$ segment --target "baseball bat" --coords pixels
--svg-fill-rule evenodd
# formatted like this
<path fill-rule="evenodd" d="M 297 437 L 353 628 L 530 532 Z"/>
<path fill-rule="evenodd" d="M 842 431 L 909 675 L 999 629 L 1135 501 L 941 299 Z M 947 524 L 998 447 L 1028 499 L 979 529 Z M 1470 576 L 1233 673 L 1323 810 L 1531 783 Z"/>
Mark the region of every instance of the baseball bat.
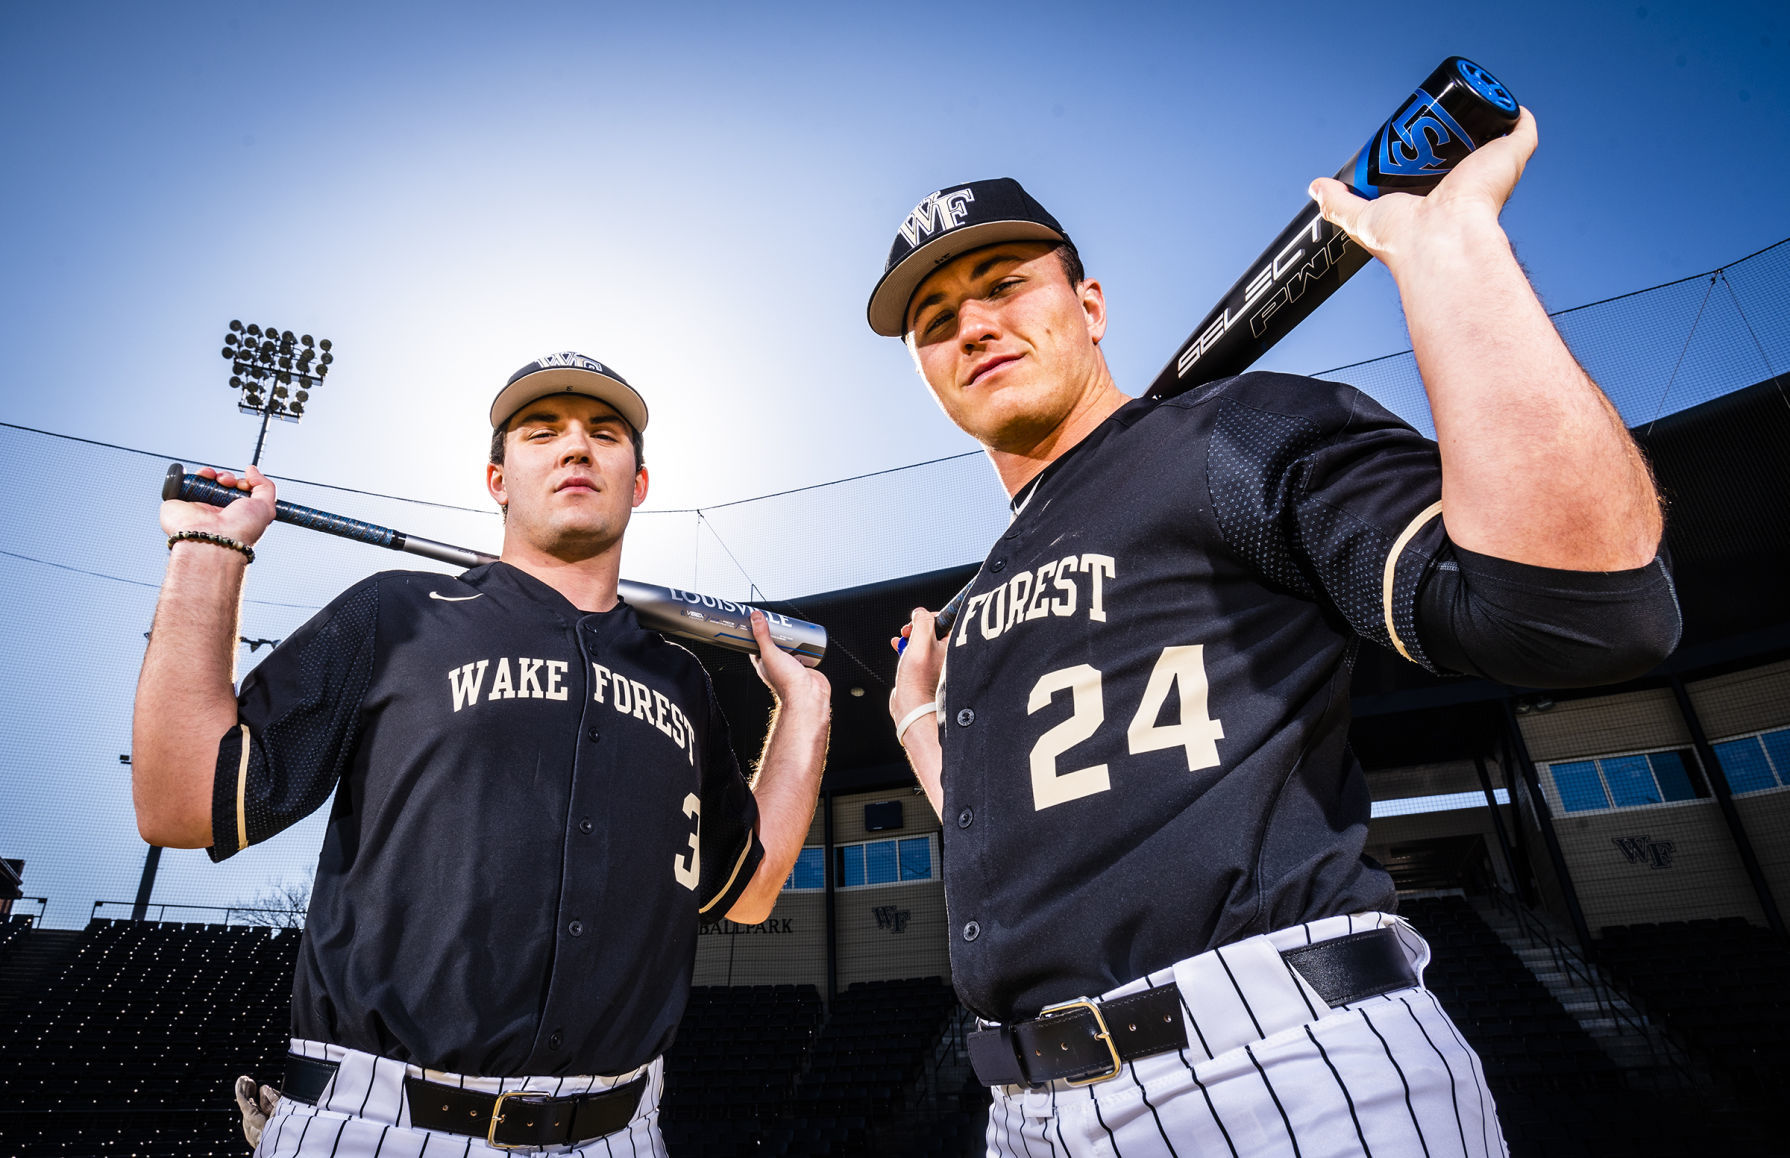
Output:
<path fill-rule="evenodd" d="M 1241 373 L 1293 329 L 1370 260 L 1370 256 L 1342 230 L 1324 219 L 1315 204 L 1308 204 L 1247 269 L 1194 330 L 1144 394 L 1155 401 L 1172 397 L 1206 383 Z M 1518 101 L 1488 71 L 1463 57 L 1453 56 L 1443 61 L 1336 174 L 1336 178 L 1370 201 L 1390 191 L 1425 195 L 1462 159 L 1481 145 L 1508 134 L 1518 121 Z M 939 636 L 949 632 L 970 589 L 967 584 L 937 615 Z"/>
<path fill-rule="evenodd" d="M 749 616 L 752 606 L 691 591 L 619 579 L 618 595 L 633 608 L 643 628 L 754 655 L 759 650 L 750 629 Z M 277 499 L 275 521 L 468 568 L 496 561 L 497 556 L 409 534 L 389 528 Z M 763 609 L 774 643 L 808 667 L 815 667 L 824 659 L 828 635 L 822 626 Z M 247 494 L 185 470 L 181 463 L 170 464 L 162 488 L 162 499 L 206 503 L 222 508 Z"/>

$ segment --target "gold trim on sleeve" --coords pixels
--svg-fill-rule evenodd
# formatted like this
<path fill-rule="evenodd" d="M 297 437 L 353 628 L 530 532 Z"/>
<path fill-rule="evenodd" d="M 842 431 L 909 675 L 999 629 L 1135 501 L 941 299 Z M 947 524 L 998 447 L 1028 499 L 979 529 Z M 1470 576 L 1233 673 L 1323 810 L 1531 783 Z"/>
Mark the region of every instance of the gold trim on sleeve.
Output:
<path fill-rule="evenodd" d="M 239 724 L 241 735 L 241 749 L 236 796 L 237 852 L 242 851 L 248 847 L 248 840 L 246 828 L 246 785 L 250 756 L 250 733 L 246 724 Z"/>
<path fill-rule="evenodd" d="M 750 836 L 727 880 L 713 898 L 699 909 L 699 914 L 707 913 L 722 897 L 726 896 L 749 855 L 754 840 Z"/>
<path fill-rule="evenodd" d="M 1386 559 L 1383 575 L 1382 600 L 1385 625 L 1392 644 L 1400 655 L 1408 661 L 1415 662 L 1398 634 L 1394 623 L 1393 606 L 1394 581 L 1397 563 L 1402 552 L 1417 532 L 1433 518 L 1442 512 L 1443 504 L 1438 500 L 1418 514 L 1396 539 Z"/>

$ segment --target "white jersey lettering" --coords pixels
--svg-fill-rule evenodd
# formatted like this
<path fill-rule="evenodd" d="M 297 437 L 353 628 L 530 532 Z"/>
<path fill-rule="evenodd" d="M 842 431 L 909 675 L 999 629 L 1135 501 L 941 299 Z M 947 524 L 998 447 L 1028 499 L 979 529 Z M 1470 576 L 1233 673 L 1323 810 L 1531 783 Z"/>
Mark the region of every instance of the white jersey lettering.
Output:
<path fill-rule="evenodd" d="M 1112 577 L 1116 574 L 1116 564 L 1114 558 L 1109 555 L 1088 553 L 1081 556 L 1080 563 L 1081 570 L 1091 575 L 1091 592 L 1089 610 L 1089 616 L 1093 620 L 1103 623 L 1106 619 L 1103 600 L 1103 578 Z"/>
<path fill-rule="evenodd" d="M 508 657 L 499 657 L 497 663 L 488 700 L 509 699 L 515 697 Z"/>
<path fill-rule="evenodd" d="M 455 669 L 450 669 L 449 676 L 453 697 L 453 711 L 458 712 L 463 706 L 476 705 L 489 661 L 480 660 Z"/>
<path fill-rule="evenodd" d="M 518 698 L 544 698 L 544 692 L 536 676 L 544 661 L 540 659 L 518 657 L 519 682 L 516 694 Z"/>

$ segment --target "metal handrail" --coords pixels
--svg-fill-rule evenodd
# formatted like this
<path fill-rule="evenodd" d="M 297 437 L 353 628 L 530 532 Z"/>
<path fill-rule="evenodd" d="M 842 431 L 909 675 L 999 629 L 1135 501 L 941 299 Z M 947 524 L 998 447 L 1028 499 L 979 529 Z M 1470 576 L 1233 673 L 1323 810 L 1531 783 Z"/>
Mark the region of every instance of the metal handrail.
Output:
<path fill-rule="evenodd" d="M 101 909 L 108 906 L 127 909 L 134 913 L 140 908 L 146 913 L 154 909 L 158 915 L 153 918 L 146 916 L 141 919 L 148 921 L 165 922 L 168 909 L 209 913 L 224 913 L 224 918 L 221 922 L 209 921 L 204 923 L 229 925 L 235 923 L 261 923 L 265 922 L 234 921 L 235 916 L 247 914 L 277 914 L 283 916 L 300 918 L 300 924 L 307 910 L 276 908 L 257 906 L 223 906 L 171 903 L 157 903 L 140 905 L 136 902 L 100 900 L 93 902 L 89 920 L 99 919 Z"/>
<path fill-rule="evenodd" d="M 47 911 L 47 897 L 17 897 L 7 903 L 6 916 L 26 917 L 34 928 L 43 920 Z M 33 902 L 38 906 L 38 913 L 24 913 L 17 911 L 16 905 Z"/>
<path fill-rule="evenodd" d="M 1665 1023 L 1649 1006 L 1646 1001 L 1615 982 L 1600 965 L 1588 961 L 1563 941 L 1518 899 L 1494 882 L 1489 891 L 1494 906 L 1513 917 L 1524 935 L 1538 941 L 1548 949 L 1560 970 L 1576 977 L 1591 990 L 1600 1012 L 1607 1011 L 1612 1020 L 1621 1022 L 1648 1042 L 1649 1049 L 1657 1057 L 1660 1052 L 1653 1044 L 1653 1033 L 1667 1034 Z M 1668 1051 L 1665 1061 L 1687 1081 L 1692 1076 L 1681 1060 Z M 1619 997 L 1621 1004 L 1640 1013 L 1642 1021 L 1630 1016 L 1617 1004 Z"/>

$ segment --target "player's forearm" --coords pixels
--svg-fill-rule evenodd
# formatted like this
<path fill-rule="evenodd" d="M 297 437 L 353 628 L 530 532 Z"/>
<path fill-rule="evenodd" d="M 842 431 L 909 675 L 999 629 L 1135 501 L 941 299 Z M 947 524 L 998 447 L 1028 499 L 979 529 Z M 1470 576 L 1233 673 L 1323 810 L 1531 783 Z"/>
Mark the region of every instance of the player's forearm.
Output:
<path fill-rule="evenodd" d="M 203 848 L 211 844 L 211 799 L 218 740 L 236 721 L 233 674 L 241 589 L 246 563 L 240 554 L 203 543 L 180 543 L 172 551 L 136 693 L 132 737 L 132 789 L 140 834 L 150 843 L 172 847 Z"/>
<path fill-rule="evenodd" d="M 903 738 L 903 745 L 911 767 L 935 814 L 943 816 L 942 777 L 942 752 L 937 735 L 937 730 L 930 720 L 923 719 L 911 726 Z"/>
<path fill-rule="evenodd" d="M 767 918 L 800 853 L 811 826 L 824 765 L 830 727 L 830 704 L 822 694 L 807 703 L 782 705 L 774 712 L 753 789 L 759 815 L 758 835 L 765 853 L 750 883 L 727 914 L 730 919 L 750 924 Z"/>
<path fill-rule="evenodd" d="M 1400 290 L 1417 362 L 1427 389 L 1442 455 L 1444 516 L 1451 539 L 1473 551 L 1517 562 L 1572 570 L 1611 571 L 1642 567 L 1657 553 L 1661 530 L 1660 510 L 1649 470 L 1616 411 L 1575 361 L 1536 298 L 1497 223 L 1483 214 L 1458 213 L 1425 233 L 1425 244 L 1389 262 Z"/>

